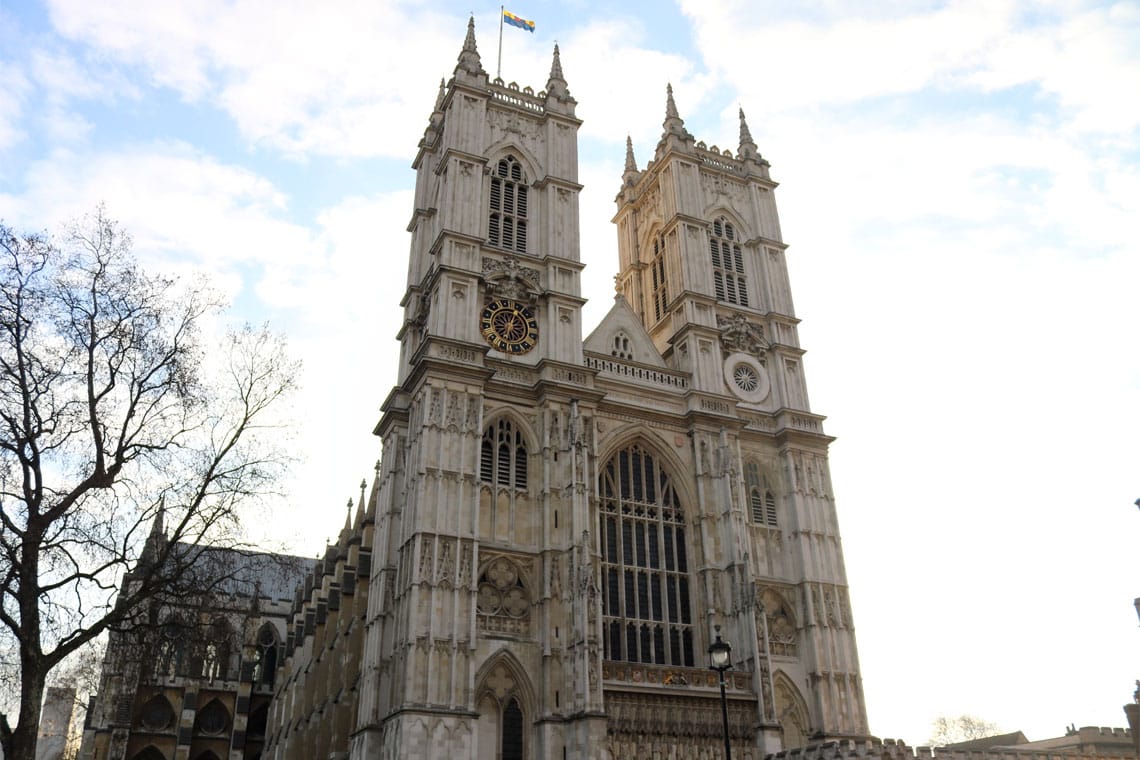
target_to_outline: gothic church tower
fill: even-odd
[[[451,79],[442,85],[413,166],[417,172],[398,384],[385,401],[375,432],[382,439],[358,713],[351,758],[580,759],[666,756],[687,760],[705,757],[721,736],[719,687],[705,656],[715,624],[734,647],[728,690],[733,755],[749,760],[817,738],[863,737],[867,726],[821,416],[810,412],[769,168],[743,123],[737,155],[700,144],[686,131],[669,91],[664,131],[652,162],[640,172],[629,148],[616,217],[620,258],[615,305],[591,335],[582,339],[575,106],[555,47],[549,78],[541,91],[488,79],[477,51],[472,22]]]
[[[573,567],[587,579],[591,563],[587,468],[580,405],[596,399],[582,364],[576,106],[563,77],[557,46],[544,91],[490,80],[481,65],[472,20],[452,78],[441,89],[413,167],[417,173],[399,381],[374,432],[384,440],[361,702],[353,758],[508,758],[585,757],[605,740],[600,668],[589,598],[572,599]]]

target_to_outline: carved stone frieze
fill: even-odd
[[[750,322],[743,315],[733,314],[729,316],[717,315],[717,324],[721,329],[720,339],[722,347],[726,352],[733,353],[739,352],[749,354],[761,358],[770,346],[764,335],[763,327]]]
[[[518,301],[533,302],[537,295],[541,293],[539,270],[520,265],[516,257],[508,256],[502,259],[483,258],[483,274],[487,284],[487,294],[494,298],[506,298]]]

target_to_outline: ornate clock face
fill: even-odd
[[[484,338],[494,348],[507,354],[520,354],[528,352],[536,345],[538,338],[538,326],[531,309],[524,304],[508,299],[497,299],[487,304],[480,314],[480,331]]]

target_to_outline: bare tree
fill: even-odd
[[[269,492],[285,461],[275,404],[292,390],[297,366],[287,359],[280,341],[263,328],[235,331],[214,351],[202,339],[203,328],[218,312],[219,304],[202,283],[187,285],[143,272],[132,256],[130,238],[101,209],[71,227],[57,240],[44,235],[21,235],[0,224],[0,636],[0,663],[12,662],[18,671],[18,716],[14,729],[0,724],[0,740],[7,760],[34,759],[40,706],[49,675],[63,660],[105,632],[138,624],[155,599],[203,589],[193,570],[210,551],[238,546],[238,506]],[[150,527],[162,524],[169,541],[148,541]]]
[[[1000,728],[994,723],[976,716],[964,714],[954,718],[940,716],[932,722],[932,732],[929,742],[930,746],[937,747],[993,736],[1000,734]]]

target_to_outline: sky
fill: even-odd
[[[1121,726],[1140,669],[1135,550],[1140,531],[1140,237],[1140,4],[1132,2],[882,2],[689,0],[617,3],[529,0],[506,9],[537,22],[534,34],[508,27],[503,37],[502,78],[542,89],[556,41],[569,88],[579,102],[584,320],[588,333],[611,305],[618,256],[612,218],[628,133],[642,168],[660,136],[668,82],[689,131],[706,143],[736,150],[739,107],[775,179],[813,411],[827,415],[831,460],[871,729],[875,735],[924,744],[936,716],[972,713],[1035,739],[1061,735],[1067,725]],[[485,69],[496,71],[499,6],[414,1],[166,0],[0,0],[0,219],[23,231],[52,228],[103,203],[134,237],[137,252],[152,271],[207,274],[232,302],[232,319],[271,323],[304,362],[290,497],[252,528],[302,554],[320,553],[381,452],[371,430],[395,378],[414,174],[410,166],[442,78],[450,78],[472,10]]]

